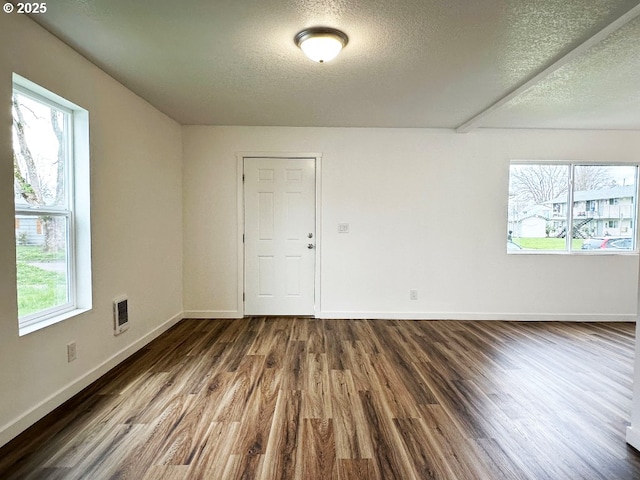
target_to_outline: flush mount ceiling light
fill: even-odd
[[[325,27],[317,27],[306,29],[298,33],[294,38],[296,45],[300,47],[307,57],[316,62],[321,63],[327,62],[336,57],[348,42],[348,38],[346,34],[339,30]]]

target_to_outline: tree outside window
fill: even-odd
[[[72,115],[69,110],[22,88],[14,88],[12,100],[14,163],[14,191],[15,197],[18,311],[21,322],[73,306],[72,237],[71,229],[73,221],[70,175],[72,167],[71,147]]]

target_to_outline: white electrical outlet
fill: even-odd
[[[413,289],[409,291],[410,300],[418,300],[418,291]]]
[[[338,226],[338,233],[349,233],[349,224],[347,223],[339,223]]]
[[[72,361],[76,360],[77,356],[76,343],[75,341],[67,344],[67,352],[68,362],[72,362]]]

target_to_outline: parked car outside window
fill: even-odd
[[[622,250],[631,250],[633,247],[633,242],[631,237],[595,237],[585,240],[581,248],[583,250],[611,249]]]

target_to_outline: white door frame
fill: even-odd
[[[320,269],[321,247],[321,170],[322,153],[314,153],[250,152],[236,152],[237,194],[237,259],[238,263],[237,270],[238,279],[237,288],[237,306],[238,318],[244,317],[244,285],[245,281],[244,248],[245,221],[244,214],[244,184],[243,179],[245,158],[310,159],[315,159],[315,233],[315,255],[314,316],[318,317],[321,310],[321,292],[320,285],[321,273]]]

